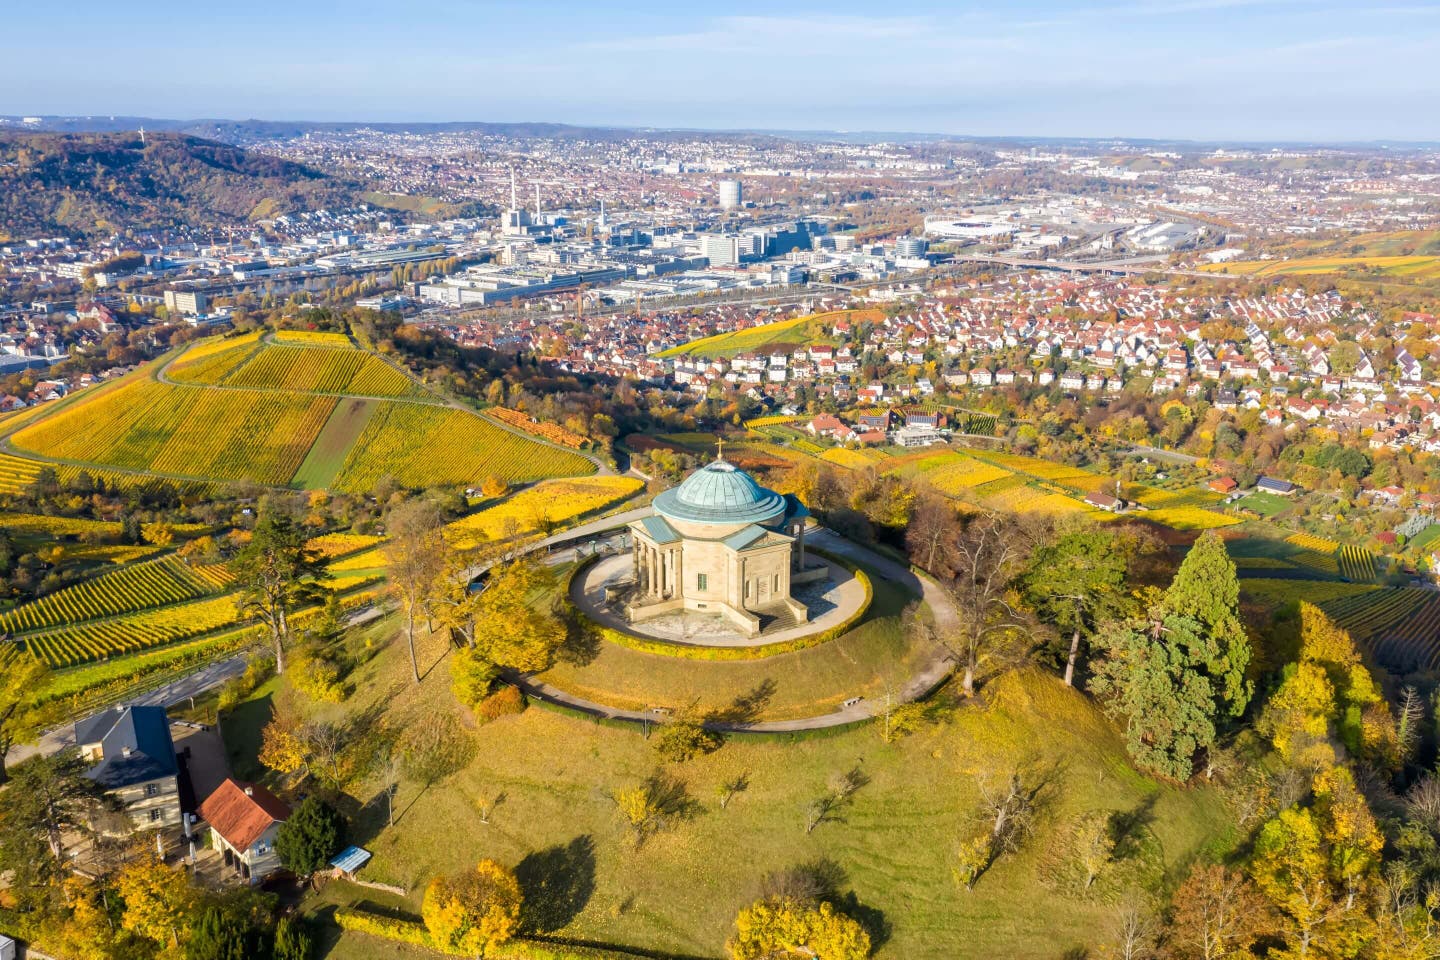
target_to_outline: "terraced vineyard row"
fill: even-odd
[[[957,416],[958,425],[962,432],[987,436],[995,436],[998,423],[997,417],[990,415],[968,414]]]
[[[92,462],[131,469],[281,484],[288,482],[334,407],[335,398],[209,390],[201,387],[178,387],[139,376],[118,389],[74,405],[17,432],[11,439],[16,446],[39,455]]]
[[[536,420],[519,411],[497,406],[486,410],[489,415],[511,426],[551,442],[574,449],[579,449],[587,442],[585,437],[552,423]]]
[[[406,396],[419,392],[411,380],[376,356],[360,350],[307,346],[267,346],[227,378],[225,382],[228,386],[290,390],[302,392],[341,393],[373,396]]]
[[[1150,510],[1140,515],[1177,530],[1204,530],[1233,525],[1241,522],[1238,518],[1200,507],[1190,506],[1168,506]]]
[[[24,637],[21,641],[32,653],[54,667],[65,667],[149,648],[198,636],[238,622],[240,618],[234,596],[225,595],[216,597],[49,630]]]
[[[1357,546],[1342,545],[1337,554],[1337,563],[1340,576],[1355,582],[1373,582],[1376,574],[1376,556],[1369,550]]]
[[[241,336],[221,338],[191,345],[168,366],[167,375],[177,382],[217,383],[230,370],[259,348],[261,331],[256,330]]]
[[[875,466],[878,460],[862,451],[839,447],[828,449],[821,454],[820,458],[826,461],[848,469],[864,469]]]
[[[1364,593],[1323,603],[1323,609],[1349,631],[1356,640],[1366,644],[1377,662],[1395,672],[1440,669],[1440,592],[1413,588],[1377,588]]]
[[[1335,541],[1305,533],[1296,533],[1286,538],[1286,542],[1305,549],[1321,553],[1333,554],[1337,551],[1340,545]]]
[[[406,487],[474,484],[478,478],[494,476],[508,483],[592,473],[595,466],[582,456],[530,441],[511,433],[477,415],[458,410],[427,405],[388,402],[372,416],[341,467],[334,484],[337,489],[354,492],[372,489],[382,477],[390,476]]]
[[[23,492],[25,488],[36,480],[43,465],[37,462],[8,454],[0,453],[0,493],[9,494],[18,494]]]
[[[276,342],[284,344],[313,345],[335,347],[348,347],[353,346],[350,339],[345,333],[301,330],[282,330],[276,332],[274,336]]]
[[[7,632],[18,633],[115,616],[195,599],[221,592],[234,578],[222,565],[189,565],[180,557],[170,556],[158,560],[128,565],[95,578],[38,598],[0,616],[0,628]]]

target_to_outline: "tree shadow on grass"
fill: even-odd
[[[571,923],[587,905],[594,891],[596,866],[594,841],[590,835],[581,835],[562,845],[555,845],[528,855],[517,865],[515,872],[523,894],[522,923],[524,929],[538,933],[550,933],[562,929]]]
[[[571,607],[558,614],[562,618],[565,628],[565,636],[556,653],[557,659],[565,663],[580,667],[587,666],[598,657],[601,649],[601,635],[592,622],[576,609]]]
[[[262,697],[242,702],[222,713],[220,727],[230,768],[237,779],[244,781],[256,781],[262,779],[266,771],[258,759],[263,737],[263,729],[274,716],[273,695],[268,693]]]
[[[728,705],[712,711],[705,719],[706,724],[741,725],[755,722],[773,698],[778,688],[776,682],[770,678],[766,678],[750,690],[739,695]]]
[[[1139,806],[1129,811],[1117,811],[1111,815],[1109,827],[1114,844],[1113,856],[1115,860],[1123,860],[1140,855],[1145,836],[1156,819],[1154,809],[1157,797],[1152,794],[1143,800]]]

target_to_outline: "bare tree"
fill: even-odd
[[[1154,916],[1137,902],[1126,902],[1117,908],[1115,923],[1116,951],[1117,960],[1148,960],[1155,955],[1155,945],[1158,931]]]
[[[933,494],[923,494],[917,500],[906,528],[906,545],[910,555],[918,565],[933,575],[946,576],[952,560],[951,545],[958,537],[961,531],[959,516],[952,502]]]
[[[990,825],[992,858],[1017,850],[1032,828],[1035,809],[1036,790],[1026,786],[1019,771],[1015,770],[1000,787],[995,788],[982,779],[978,784],[982,799],[982,809]]]
[[[1407,685],[1400,692],[1396,721],[1396,729],[1400,764],[1407,764],[1413,760],[1420,740],[1420,732],[1425,716],[1423,701],[1413,686]]]
[[[1013,582],[1023,567],[1027,553],[1017,524],[1000,516],[986,515],[970,521],[952,547],[955,574],[944,586],[955,603],[958,621],[953,631],[939,631],[937,639],[964,663],[963,690],[966,696],[973,696],[976,673],[981,656],[1000,638],[1028,622],[1014,596]]]
[[[414,680],[417,684],[421,681],[415,645],[416,620],[430,610],[430,601],[445,565],[445,551],[440,514],[437,505],[422,499],[405,502],[392,509],[387,520],[388,543],[385,548],[389,588],[400,604]]]
[[[749,784],[748,774],[742,772],[736,776],[729,778],[721,783],[717,788],[717,798],[721,809],[725,809],[734,797],[748,788]]]

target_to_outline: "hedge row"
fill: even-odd
[[[390,917],[362,910],[341,908],[335,912],[334,918],[337,925],[344,930],[423,947],[442,954],[467,957],[472,955],[453,951],[435,944],[423,922]],[[628,960],[645,955],[597,947],[564,945],[518,937],[487,952],[486,956],[495,960]]]
[[[762,659],[818,646],[839,638],[854,628],[868,612],[873,600],[873,585],[865,570],[847,559],[827,552],[811,549],[814,553],[852,572],[864,590],[864,599],[859,608],[840,624],[821,632],[789,640],[759,646],[731,647],[689,645],[637,636],[590,621],[603,640],[640,652],[703,661],[744,661]],[[574,576],[589,564],[583,562],[574,568],[564,586],[564,593],[568,605],[570,584]]]

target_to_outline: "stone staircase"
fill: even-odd
[[[760,609],[751,610],[761,620],[761,635],[772,634],[798,626],[802,623],[786,605],[776,604]]]

